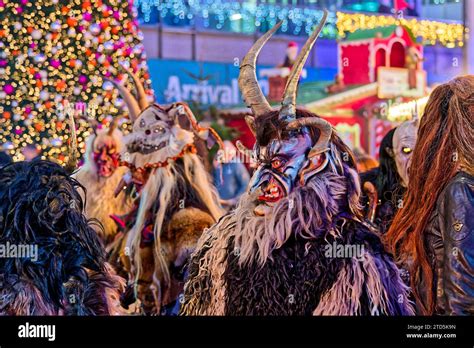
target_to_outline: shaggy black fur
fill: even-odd
[[[383,246],[379,238],[369,226],[349,218],[341,216],[334,220],[334,229],[346,231],[342,237],[335,238],[328,234],[324,237],[309,240],[293,236],[280,249],[274,250],[271,256],[263,266],[255,261],[242,266],[238,264],[238,257],[235,252],[233,238],[229,239],[227,250],[227,265],[224,275],[224,281],[226,285],[225,315],[272,315],[276,316],[295,315],[311,315],[318,305],[323,294],[330,289],[339,276],[339,271],[352,259],[326,257],[324,246],[328,243],[359,245],[363,245],[365,250],[383,264],[388,273],[380,276],[388,278],[388,283],[398,285],[398,274],[392,260],[384,251]],[[190,289],[186,290],[185,300],[193,299],[198,301],[199,308],[206,308],[211,300],[209,289],[213,282],[207,277],[202,277],[199,282]],[[195,253],[188,264],[189,278],[192,279],[198,276],[200,261],[209,250],[213,242],[212,238],[200,249]],[[370,315],[368,295],[364,291],[359,299],[361,310],[360,315]],[[408,315],[406,304],[392,304],[394,305],[391,315]],[[396,285],[392,291],[398,291]],[[392,294],[391,299],[397,298]]]
[[[102,295],[106,288],[111,288],[115,286],[105,267],[105,252],[97,234],[82,213],[84,204],[78,191],[82,186],[68,175],[62,167],[52,162],[37,160],[31,162],[18,162],[0,169],[0,244],[25,244],[38,246],[38,257],[37,262],[30,258],[0,258],[0,278],[3,283],[0,289],[0,302],[7,300],[9,302],[0,309],[0,313],[16,315],[35,314],[39,315],[56,314],[61,310],[66,314],[86,315],[107,314],[108,310],[105,299]],[[51,309],[43,313],[37,309],[43,307],[39,304],[35,310],[35,302],[40,302]],[[20,286],[29,290],[20,295],[12,290]],[[96,282],[93,278],[101,280]]]
[[[388,152],[386,148],[393,149],[393,137],[396,127],[386,134],[381,143],[379,155],[379,166],[369,171],[360,174],[361,188],[367,180],[374,185],[377,191],[379,201],[374,222],[379,229],[381,233],[385,233],[389,228],[397,209],[398,200],[402,198],[405,192],[405,188],[400,185],[401,180],[398,174],[395,161]],[[369,207],[368,197],[364,194],[360,198],[366,214]]]
[[[256,139],[259,146],[267,146],[270,141],[274,139],[281,139],[287,137],[286,126],[287,125],[286,121],[280,120],[278,117],[278,111],[271,111],[259,117],[255,120],[256,124]],[[297,109],[296,118],[314,117],[314,114],[308,112],[308,111]],[[313,141],[317,140],[319,136],[319,132],[316,128],[310,127],[309,129],[311,137]]]
[[[228,263],[224,277],[227,285],[226,290],[226,314],[235,315],[311,315],[317,305],[322,294],[332,286],[343,262],[338,259],[328,259],[324,257],[324,250],[317,241],[308,241],[293,236],[285,243],[284,247],[273,252],[273,260],[268,260],[263,267],[255,262],[241,268],[238,264],[238,258],[233,252],[234,248],[233,241],[228,248]],[[305,252],[305,247],[309,247],[308,253]]]
[[[342,267],[347,263],[349,259],[326,257],[324,247],[327,243],[348,244],[360,244],[373,255],[384,251],[381,242],[366,226],[353,220],[339,218],[335,222],[338,229],[345,220],[344,230],[346,234],[341,238],[336,239],[328,235],[325,241],[321,239],[308,240],[292,236],[283,247],[272,252],[272,258],[265,263],[263,267],[255,262],[242,267],[238,265],[238,258],[233,251],[233,241],[228,245],[228,261],[225,274],[226,288],[226,315],[311,315],[319,303],[321,297],[335,282]],[[363,310],[362,315],[368,315],[367,297],[360,299]]]

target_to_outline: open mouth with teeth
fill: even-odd
[[[103,177],[107,177],[111,176],[114,172],[116,168],[111,164],[107,163],[105,163],[99,165],[99,176]]]
[[[149,154],[159,150],[165,147],[167,143],[165,141],[161,142],[157,145],[158,144],[151,144],[145,143],[141,141],[135,141],[128,145],[127,147],[128,151],[132,153],[139,152],[143,154]]]
[[[269,182],[266,187],[262,189],[263,193],[258,197],[258,200],[261,201],[268,203],[273,203],[279,201],[284,195],[284,191],[281,186],[277,181],[272,178]]]

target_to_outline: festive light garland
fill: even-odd
[[[396,122],[401,122],[412,119],[415,109],[421,119],[425,109],[429,96],[425,97],[421,98],[407,102],[401,103],[396,103],[389,105],[388,113],[387,118],[389,121]]]
[[[181,24],[193,26],[199,21],[204,28],[211,28],[211,22],[213,22],[212,28],[217,30],[232,29],[245,33],[252,33],[256,30],[265,31],[279,21],[284,20],[280,32],[294,35],[309,34],[322,15],[322,10],[318,9],[276,5],[275,4],[233,1],[215,0],[137,0],[133,3],[145,23],[150,22],[152,14],[156,12],[162,19],[170,17],[171,24],[177,25]],[[347,13],[339,11],[330,13],[327,23],[322,33],[322,37],[330,39],[343,38],[347,32],[353,32],[359,29],[371,29],[376,27],[397,24],[404,24],[412,31],[414,35],[422,38],[424,44],[433,45],[439,43],[450,48],[463,45],[464,28],[462,24],[427,20],[397,18],[399,16],[368,15],[361,13]]]
[[[240,32],[253,33],[257,30],[264,31],[273,26],[280,20],[285,20],[279,32],[296,35],[303,34],[308,34],[312,31],[314,24],[322,18],[323,11],[319,9],[296,7],[260,3],[217,0],[136,0],[134,4],[144,22],[150,22],[152,13],[156,13],[162,18],[171,17],[170,22],[175,25],[186,24],[193,26],[198,20],[205,29],[211,27],[222,31],[226,26],[233,27],[238,27]],[[320,35],[327,38],[336,38],[337,32],[335,24],[336,20],[335,12],[328,16],[327,24]]]
[[[106,82],[103,77],[119,80],[126,78],[120,66],[129,67],[145,80],[147,88],[150,84],[142,41],[143,37],[138,28],[135,10],[128,1],[112,0],[71,0],[67,1],[49,0],[0,0],[0,147],[10,152],[16,160],[22,159],[21,149],[28,144],[39,144],[43,152],[43,157],[54,158],[61,163],[67,161],[68,130],[65,118],[69,111],[79,117],[84,114],[106,124],[114,117],[125,118],[127,114],[124,104],[110,82]],[[85,150],[84,141],[90,133],[90,125],[84,120],[77,120],[79,149],[83,154]],[[128,127],[122,123],[121,128]],[[152,91],[148,89],[149,96]]]
[[[351,13],[337,12],[337,30],[341,39],[345,36],[347,32],[351,33],[360,29],[371,29],[382,26],[397,25],[401,24],[407,27],[411,30],[415,37],[421,37],[424,45],[432,45],[439,43],[450,48],[457,46],[463,47],[464,27],[462,24],[452,23],[447,23],[436,21],[399,18],[392,16],[368,15],[357,13]]]

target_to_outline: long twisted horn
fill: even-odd
[[[142,111],[150,105],[150,104],[147,98],[147,94],[145,92],[144,86],[136,74],[130,69],[124,67],[124,68],[128,74],[132,77],[135,87],[137,91],[138,102],[139,106]]]
[[[259,53],[264,45],[277,30],[278,30],[282,23],[281,21],[273,27],[273,28],[263,35],[257,40],[243,59],[240,68],[240,72],[238,80],[239,87],[244,97],[245,102],[251,109],[256,118],[272,110],[270,105],[263,94],[258,83],[256,73],[256,61]]]
[[[68,152],[69,152],[69,157],[67,162],[65,166],[66,171],[70,173],[74,172],[75,169],[76,171],[79,154],[78,156],[77,140],[77,136],[76,132],[74,116],[73,113],[68,113],[69,119],[68,121],[71,134],[70,136],[70,140]]]
[[[330,140],[332,133],[332,127],[330,123],[323,119],[319,117],[306,117],[304,118],[300,118],[290,122],[288,125],[288,129],[292,130],[301,128],[306,126],[318,128],[320,131],[320,135],[317,143],[313,146],[308,155],[308,157],[314,156],[328,150],[328,144]]]
[[[115,118],[110,122],[108,132],[107,130],[107,135],[112,136],[115,129],[117,128],[118,124],[118,118]]]
[[[130,119],[132,123],[137,119],[141,111],[139,104],[135,98],[129,90],[122,84],[112,79],[104,78],[107,80],[113,83],[117,88],[121,96],[124,100],[128,108],[129,112]]]
[[[309,54],[321,31],[326,21],[328,13],[325,9],[321,20],[317,27],[306,42],[297,58],[297,59],[293,66],[286,85],[279,116],[282,119],[293,119],[296,114],[296,102],[297,88],[300,75]]]

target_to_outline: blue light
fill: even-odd
[[[257,6],[256,2],[219,0],[135,0],[134,4],[142,20],[146,22],[156,18],[150,14],[156,12],[164,19],[164,23],[173,23],[173,25],[189,25],[191,20],[202,19],[197,21],[197,25],[202,25],[206,28],[212,27],[221,30],[252,32],[256,26],[265,30],[282,19],[285,23],[280,32],[293,32],[297,35],[306,32],[318,22],[322,15],[322,10],[311,8],[287,7],[279,5],[260,2]],[[327,24],[325,24],[333,29],[323,31],[323,36],[330,35],[330,38],[336,38],[337,33],[336,26],[336,13],[330,13]],[[240,16],[241,25],[233,26],[223,24],[235,21],[236,14]]]

